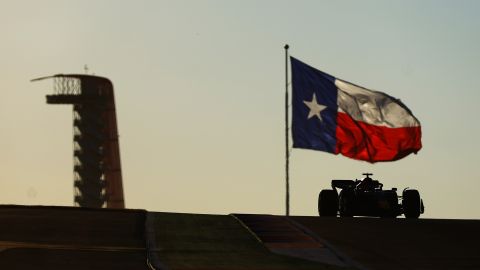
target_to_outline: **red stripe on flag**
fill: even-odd
[[[336,140],[337,138],[336,149],[336,154],[340,153],[345,156],[355,159],[363,160],[371,162],[386,161],[391,161],[400,159],[411,153],[415,153],[421,149],[421,126],[411,127],[392,128],[381,126],[375,126],[358,121],[354,121],[348,114],[338,112],[337,117]]]

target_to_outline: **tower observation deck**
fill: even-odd
[[[97,76],[73,74],[60,74],[31,80],[35,81],[50,78],[54,79],[54,93],[46,96],[47,104],[73,104],[73,109],[74,173],[75,204],[82,207],[89,207],[98,208],[102,207],[111,208],[125,208],[122,179],[118,134],[115,106],[113,85],[109,79]]]

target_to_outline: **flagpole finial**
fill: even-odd
[[[287,50],[289,49],[289,45],[287,44],[285,44],[284,49]]]

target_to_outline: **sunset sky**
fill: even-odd
[[[296,215],[317,215],[317,198],[319,190],[330,187],[330,179],[359,179],[362,172],[370,172],[388,188],[418,188],[424,200],[427,218],[480,218],[480,132],[479,117],[480,31],[480,1],[175,1],[0,1],[0,204],[55,205],[73,206],[72,107],[65,105],[46,105],[45,95],[53,92],[52,81],[30,82],[33,78],[61,73],[84,73],[84,65],[88,65],[89,73],[110,78],[115,89],[126,207],[171,212],[218,213],[260,213],[281,214],[285,213],[284,138],[284,44],[289,43],[291,55],[310,65],[344,80],[394,96],[407,105],[422,124],[423,150],[396,162],[372,164],[322,152],[294,149],[291,153],[291,214]]]

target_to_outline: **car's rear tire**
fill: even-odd
[[[335,216],[337,215],[338,205],[338,195],[336,191],[337,190],[321,190],[318,200],[318,211],[320,216]]]
[[[412,189],[410,190],[405,190],[403,193],[403,198],[402,203],[404,214],[406,218],[417,218],[419,217],[421,212],[422,204],[419,193],[417,190]]]

